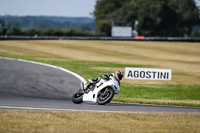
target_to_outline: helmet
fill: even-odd
[[[115,73],[115,77],[120,81],[123,77],[124,74],[123,73],[121,70],[116,70]]]

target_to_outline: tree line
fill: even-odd
[[[76,29],[66,29],[54,28],[42,29],[42,30],[35,28],[26,29],[22,29],[18,27],[12,27],[8,29],[7,28],[6,35],[18,35],[25,36],[23,35],[28,36],[95,36],[96,34],[95,32],[90,30],[84,29],[80,30]],[[1,30],[0,33],[1,34],[3,34]]]
[[[92,36],[95,34],[96,26],[94,20],[94,18],[82,17],[68,17],[48,16],[11,16],[7,15],[9,16],[0,16],[0,35],[5,35],[5,31],[7,36],[8,35],[26,35],[51,36]]]

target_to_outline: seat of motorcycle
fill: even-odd
[[[100,80],[100,78],[98,77],[96,77],[91,80],[95,83],[98,83]]]

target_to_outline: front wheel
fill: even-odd
[[[108,89],[104,92],[99,95],[97,102],[99,105],[105,105],[105,104],[110,102],[114,96],[114,92],[113,89],[110,88]]]
[[[83,96],[84,94],[82,90],[80,89],[79,91],[72,96],[72,99],[73,103],[77,104],[81,104],[83,101]]]

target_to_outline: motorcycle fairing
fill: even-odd
[[[119,94],[118,93],[120,90],[119,84],[117,80],[113,77],[110,77],[112,78],[108,81],[104,80],[105,79],[102,79],[96,84],[95,89],[90,91],[90,92],[86,94],[86,92],[83,96],[83,101],[93,102],[97,102],[98,97],[97,97],[99,92],[103,89],[107,87],[110,87],[114,90],[115,94]]]

